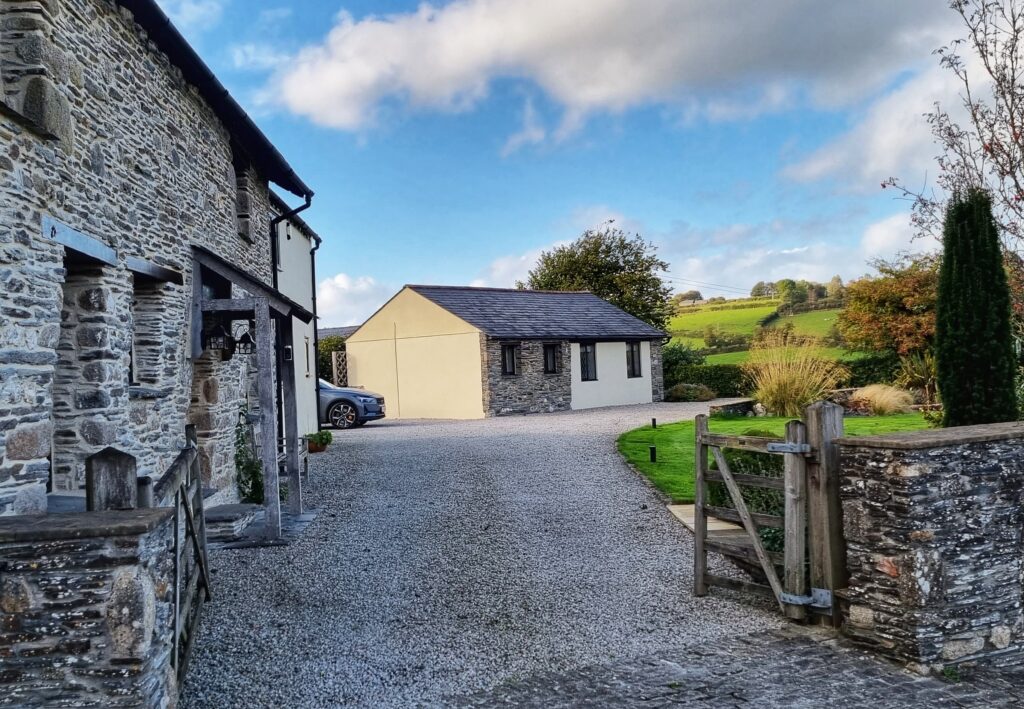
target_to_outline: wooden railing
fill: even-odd
[[[842,436],[842,408],[822,401],[807,408],[804,421],[787,422],[785,439],[711,434],[706,415],[696,418],[695,573],[695,595],[705,596],[709,585],[758,592],[772,596],[787,617],[802,621],[810,614],[826,617],[833,625],[839,621],[835,591],[845,586],[845,550],[838,494],[838,456],[834,440]],[[724,453],[727,448],[783,456],[784,470],[782,478],[733,473]],[[733,557],[762,570],[766,584],[712,574],[707,569],[707,554],[710,550]],[[743,486],[782,490],[784,515],[751,512],[742,494]],[[758,530],[765,527],[784,529],[784,547],[782,553],[766,551]],[[733,508],[707,505],[706,483],[719,482],[726,486]],[[743,531],[708,532],[708,517],[741,524]],[[708,453],[713,457],[718,470],[709,469]]]

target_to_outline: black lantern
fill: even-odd
[[[250,322],[247,326],[245,324],[236,330],[235,344],[237,353],[243,355],[253,355],[257,349],[253,335],[255,328],[255,323]]]
[[[234,339],[223,324],[219,323],[206,333],[205,340],[205,349],[221,351],[233,351],[234,347]]]

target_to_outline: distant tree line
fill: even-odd
[[[813,303],[826,298],[840,300],[845,296],[845,286],[841,277],[836,275],[827,283],[819,283],[806,280],[782,279],[774,282],[760,281],[753,286],[750,293],[751,297],[769,297],[778,298],[786,305],[805,303]]]

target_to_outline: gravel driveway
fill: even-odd
[[[424,706],[449,703],[452,698],[534,674],[623,661],[708,640],[782,626],[775,611],[718,591],[703,600],[691,596],[692,540],[653,491],[623,463],[614,446],[616,435],[656,417],[664,422],[691,418],[707,409],[703,404],[660,404],[463,422],[388,421],[337,434],[329,452],[314,457],[309,502],[322,512],[298,543],[282,548],[214,552],[214,601],[206,610],[183,701],[186,707]]]

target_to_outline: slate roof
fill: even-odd
[[[525,339],[610,340],[633,339],[659,339],[665,337],[665,333],[640,320],[590,292],[582,291],[565,292],[447,286],[410,285],[406,286],[494,338]]]
[[[353,334],[361,326],[345,326],[341,327],[323,328],[318,327],[317,329],[319,338],[331,336],[339,336],[347,338]]]

